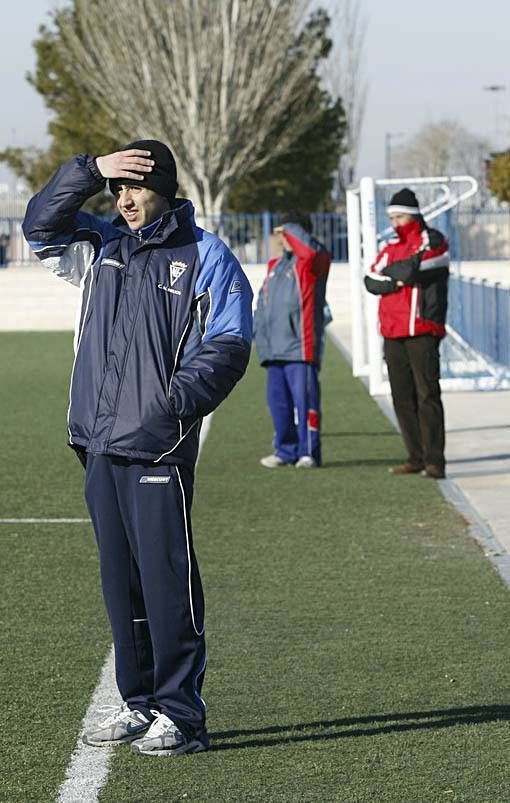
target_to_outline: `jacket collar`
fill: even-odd
[[[414,218],[413,220],[402,226],[395,227],[395,230],[400,242],[405,242],[411,239],[421,236],[422,228],[421,222],[418,218]]]
[[[113,221],[113,225],[117,227],[122,233],[133,236],[143,244],[150,242],[152,244],[162,243],[166,241],[175,230],[182,226],[188,221],[194,221],[194,208],[191,200],[177,198],[175,206],[163,214],[163,216],[157,220],[137,231],[131,230],[121,215],[117,216]]]

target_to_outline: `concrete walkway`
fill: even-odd
[[[0,269],[0,331],[58,331],[73,330],[77,307],[81,293],[78,288],[59,278],[40,265],[32,264],[21,267],[10,267],[6,269]]]
[[[457,490],[457,501],[464,496],[510,555],[510,391],[479,391],[475,392],[447,392],[443,396],[446,411],[448,480],[440,482],[447,497]],[[80,291],[38,266],[0,269],[0,331],[35,331],[72,329]],[[328,330],[348,357],[351,351],[350,310],[350,283],[348,266],[336,263],[331,270],[328,286],[328,300],[333,312],[334,319]],[[265,273],[264,266],[249,266],[246,270],[256,294]],[[380,397],[377,402],[394,419],[390,397]]]

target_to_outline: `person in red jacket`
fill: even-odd
[[[444,417],[439,380],[440,376],[439,351],[440,341],[445,335],[449,265],[448,241],[439,231],[428,227],[420,211],[416,196],[410,189],[404,188],[391,197],[387,211],[397,236],[383,247],[365,280],[367,291],[381,296],[379,310],[380,330],[384,340],[384,354],[387,365],[394,407],[408,454],[406,462],[388,470],[397,475],[420,473],[424,476],[439,479],[445,476],[444,446],[445,442]]]

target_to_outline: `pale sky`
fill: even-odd
[[[486,0],[482,3],[468,0],[429,0],[419,3],[408,0],[359,0],[368,25],[364,52],[365,72],[369,91],[357,175],[384,176],[385,133],[404,133],[408,138],[427,122],[448,118],[458,120],[472,132],[494,140],[498,125],[499,147],[510,144],[510,2],[506,0]],[[39,96],[25,80],[25,74],[35,66],[34,52],[31,44],[56,0],[23,0],[9,5],[9,14],[3,14],[0,56],[1,101],[0,130],[0,149],[10,145],[47,145],[46,127],[49,117]],[[495,108],[495,95],[482,89],[488,85],[505,85],[507,90],[497,93],[499,108]],[[0,182],[8,180],[6,170],[0,165]]]

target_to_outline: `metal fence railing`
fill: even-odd
[[[482,208],[474,207],[456,208],[442,215],[432,224],[449,236],[450,252],[453,260],[470,261],[510,260],[510,207],[492,204]],[[250,214],[228,214],[212,216],[197,216],[197,223],[205,228],[213,231],[225,240],[243,264],[266,262],[271,252],[271,234],[273,227],[281,221],[281,215],[274,213],[265,212]],[[0,195],[0,237],[9,235],[9,259],[13,264],[32,260],[33,256],[24,242],[20,226],[28,198],[19,196]],[[344,213],[311,213],[314,235],[324,243],[332,255],[334,261],[346,261],[348,257],[347,248],[347,223]]]
[[[278,213],[263,212],[252,214],[225,214],[213,216],[197,215],[197,223],[204,228],[214,232],[226,242],[243,264],[266,263],[271,255],[271,235],[273,228],[281,222],[282,215]],[[346,216],[342,213],[313,213],[310,215],[314,234],[326,247],[332,255],[333,261],[347,261],[347,229]]]
[[[448,235],[450,246],[450,252],[453,259],[467,261],[510,260],[510,208],[487,208],[465,207],[452,210],[444,216],[444,226],[442,230]]]
[[[271,235],[273,227],[280,223],[281,215],[265,212],[256,214],[228,214],[212,216],[197,215],[197,225],[216,233],[229,245],[242,264],[266,263],[272,253]],[[311,213],[314,235],[323,243],[332,255],[334,261],[346,261],[348,256],[347,251],[347,232],[345,215],[338,213]],[[0,237],[8,240],[7,252],[9,263],[16,264],[34,261],[35,258],[23,237],[21,226],[22,216],[3,216],[0,212]]]
[[[469,346],[495,363],[510,367],[510,286],[452,275],[450,279],[449,298],[449,325]],[[217,232],[227,242],[243,264],[266,262],[270,252],[272,227],[279,223],[279,216],[268,213],[247,215],[224,215],[220,217],[198,218],[198,224]],[[0,217],[0,268],[10,264],[23,264],[36,260],[23,236],[21,228],[21,217]],[[331,213],[317,213],[312,215],[314,233],[332,253],[334,261],[344,261],[348,258],[345,219],[343,215]],[[455,225],[456,214],[448,221],[450,237],[462,237],[462,227]],[[454,249],[459,248],[463,261],[467,261],[468,257],[458,240],[453,239],[454,256],[460,253]],[[509,259],[510,257],[510,210],[507,215]],[[485,260],[490,258],[485,252],[478,255]],[[490,211],[491,218],[502,213]],[[482,226],[479,220],[474,225]]]
[[[449,305],[448,322],[452,329],[477,352],[497,364],[510,367],[510,288],[497,283],[489,284],[484,280],[466,279],[451,275],[449,285]]]
[[[9,264],[22,264],[37,261],[23,235],[21,227],[22,218],[6,218],[0,216],[0,268],[5,267]]]

